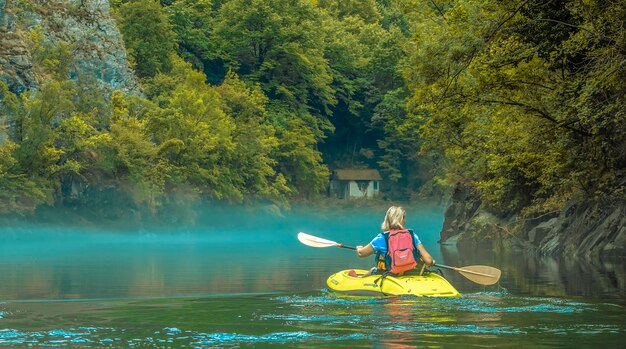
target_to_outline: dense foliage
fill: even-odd
[[[560,209],[566,201],[577,196],[623,197],[626,159],[626,118],[625,91],[626,34],[625,30],[626,7],[622,1],[575,1],[563,0],[541,1],[515,1],[463,0],[421,2],[407,14],[414,26],[412,42],[404,72],[412,92],[409,117],[401,122],[401,128],[413,132],[418,129],[422,138],[422,150],[438,149],[446,154],[448,178],[477,188],[484,201],[496,209],[517,211],[523,209],[529,213]]]
[[[626,52],[624,23],[626,8],[621,1],[527,0],[390,1],[386,0],[111,0],[111,10],[125,42],[130,63],[140,80],[141,93],[102,93],[94,78],[75,73],[72,51],[74,43],[47,40],[40,26],[28,27],[28,48],[41,83],[38,89],[17,95],[0,82],[0,212],[26,212],[43,203],[67,203],[79,200],[96,187],[114,187],[128,195],[134,203],[155,209],[178,196],[236,201],[263,200],[284,204],[295,198],[314,198],[325,192],[331,166],[368,166],[381,169],[386,180],[385,195],[403,199],[423,192],[434,194],[444,185],[460,183],[476,188],[486,204],[503,211],[543,212],[561,208],[564,202],[579,195],[608,197],[624,195],[624,170],[626,163],[625,72]],[[16,3],[26,9],[31,0]]]
[[[42,83],[38,89],[17,96],[2,84],[3,118],[5,126],[0,177],[3,187],[1,212],[24,211],[43,203],[71,203],[101,192],[93,188],[116,188],[135,203],[157,208],[178,196],[238,201],[263,200],[284,204],[295,198],[314,198],[325,192],[330,173],[327,164],[342,162],[332,156],[339,144],[346,149],[359,150],[374,107],[386,90],[403,86],[395,65],[401,54],[397,39],[404,36],[393,26],[384,23],[375,1],[359,1],[348,4],[336,1],[237,0],[229,1],[187,1],[122,0],[109,2],[126,46],[130,63],[140,80],[141,94],[128,94],[118,91],[102,95],[95,80],[78,74],[71,55],[72,43],[48,40],[41,26],[28,27],[29,48]],[[44,5],[26,0],[15,5],[27,10]],[[334,135],[335,125],[341,126],[339,136]],[[370,155],[366,160],[375,166],[375,159]],[[325,139],[331,144],[323,150]]]

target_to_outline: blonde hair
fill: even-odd
[[[394,229],[404,229],[405,220],[406,212],[404,208],[399,206],[391,206],[388,210],[382,223],[381,227],[383,231],[388,231]]]

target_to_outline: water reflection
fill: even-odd
[[[594,259],[584,258],[540,256],[528,251],[510,251],[506,252],[494,251],[490,245],[466,244],[460,244],[453,247],[445,245],[441,245],[441,253],[444,259],[449,263],[460,266],[474,264],[481,264],[492,265],[501,269],[503,277],[500,282],[500,286],[515,294],[540,295],[544,296],[565,297],[577,296],[584,297],[626,299],[626,270],[622,259]],[[483,286],[473,285],[458,276],[451,276],[447,273],[447,277],[461,283],[465,287],[472,290],[485,290]]]
[[[414,323],[421,323],[425,322],[435,323],[448,321],[447,319],[433,318],[432,314],[422,311],[413,312],[410,303],[400,298],[389,301],[383,308],[380,315],[381,325],[386,329],[387,335],[379,340],[379,344],[386,348],[399,349],[413,348],[414,336],[413,331]]]
[[[368,269],[374,262],[370,259],[358,259],[353,251],[335,248],[313,248],[301,245],[296,238],[297,231],[303,231],[352,245],[368,243],[377,232],[384,212],[377,209],[318,211],[302,208],[280,217],[264,211],[234,211],[231,207],[197,215],[201,225],[192,227],[154,227],[149,230],[125,232],[62,227],[22,226],[0,227],[0,299],[7,300],[133,298],[140,298],[252,293],[299,293],[323,290],[326,286],[326,278],[336,271],[349,268]],[[409,208],[409,225],[415,228],[424,244],[437,261],[456,266],[484,264],[500,268],[503,272],[500,284],[487,287],[478,285],[453,272],[443,270],[445,277],[463,294],[478,292],[499,292],[506,288],[510,294],[566,297],[572,296],[619,299],[626,299],[625,290],[626,274],[623,261],[609,261],[539,257],[524,253],[500,253],[483,246],[440,246],[436,244],[443,217],[443,207],[427,206]]]

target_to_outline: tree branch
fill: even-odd
[[[456,72],[453,75],[450,79],[439,100],[443,100],[446,96],[448,91],[453,83],[455,83],[459,75],[468,68],[471,63],[475,57],[478,51],[478,47],[474,47],[470,53],[467,62]],[[512,19],[530,0],[525,0],[507,17],[498,24],[486,37],[484,41],[485,44],[488,43],[503,26],[506,23]]]
[[[528,111],[532,112],[539,117],[549,121],[555,124],[557,128],[561,127],[586,137],[590,137],[593,135],[586,131],[576,128],[570,126],[580,121],[578,120],[569,120],[565,122],[560,122],[556,119],[546,112],[537,107],[520,102],[514,101],[492,100],[487,99],[483,99],[478,101],[481,102],[493,104],[498,104],[516,106],[523,108]]]

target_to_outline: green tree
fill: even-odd
[[[324,55],[326,34],[322,29],[324,13],[314,6],[310,1],[266,0],[234,0],[225,3],[219,8],[215,22],[214,37],[220,57],[246,81],[258,82],[267,96],[272,100],[279,100],[295,115],[305,117],[310,113],[316,118],[309,118],[309,127],[313,127],[320,140],[329,125],[327,119],[330,107],[336,103],[330,69]]]
[[[335,18],[342,20],[347,17],[358,18],[362,21],[369,24],[378,24],[382,19],[381,15],[378,8],[375,0],[318,0],[317,2],[318,6],[326,10]]]
[[[424,140],[424,149],[441,149],[449,159],[450,180],[465,182],[479,189],[485,202],[500,210],[519,210],[523,208],[529,213],[557,209],[576,195],[605,195],[623,187],[618,180],[624,167],[623,152],[620,148],[624,141],[623,86],[623,44],[623,7],[617,4],[592,1],[584,3],[566,0],[548,3],[539,1],[489,1],[421,2],[410,14],[414,30],[413,47],[406,63],[405,75],[414,94],[410,102],[410,113],[400,128],[419,129]]]
[[[136,74],[142,78],[155,76],[158,72],[168,72],[172,67],[171,56],[176,51],[176,36],[168,19],[159,2],[151,0],[133,0],[123,4],[119,8],[119,23],[126,47],[135,67]]]
[[[273,156],[279,144],[274,128],[269,122],[267,107],[268,100],[258,85],[250,89],[235,73],[229,73],[224,83],[216,88],[223,101],[223,110],[229,115],[233,116],[236,127],[233,134],[235,140],[234,159],[230,162],[233,169],[233,180],[238,183],[245,191],[246,197],[253,199],[270,199],[283,204],[285,195],[292,192],[283,174],[276,171],[277,161]]]
[[[38,181],[29,178],[19,171],[19,166],[18,162],[13,155],[18,145],[11,141],[7,141],[0,145],[0,214],[32,212],[39,205],[43,203],[50,202],[51,198],[49,191],[39,185]]]
[[[72,53],[75,45],[62,41],[53,42],[45,37],[43,30],[40,26],[35,26],[27,33],[26,38],[27,46],[32,56],[34,69],[43,75],[47,75],[56,80],[61,80],[68,79],[71,68],[74,60]]]
[[[286,126],[276,128],[276,135],[279,140],[279,144],[274,155],[278,162],[278,170],[284,177],[287,183],[293,190],[294,195],[301,198],[313,198],[318,196],[325,190],[330,174],[328,169],[322,162],[321,153],[315,149],[316,139],[315,135],[307,126],[303,120],[297,119],[288,119]]]
[[[398,68],[398,63],[404,54],[402,47],[406,39],[398,28],[385,29],[379,22],[371,23],[358,16],[344,16],[342,20],[331,21],[326,27],[330,41],[327,47],[326,54],[331,66],[338,103],[332,110],[331,120],[336,130],[321,147],[328,162],[343,165],[366,164],[373,167],[378,167],[377,163],[384,151],[380,149],[378,141],[385,137],[385,131],[376,110],[388,92],[404,88],[404,82]]]
[[[234,120],[221,109],[221,98],[218,92],[205,83],[206,78],[204,74],[193,70],[189,64],[177,59],[171,74],[174,83],[165,88],[156,87],[167,96],[166,101],[160,110],[148,119],[148,127],[159,147],[159,153],[173,166],[172,183],[188,183],[200,193],[214,198],[239,200],[243,199],[242,188],[233,183],[231,176],[233,172],[228,160],[232,158],[235,145],[232,135],[235,128]],[[169,81],[168,79],[157,79],[155,83]]]
[[[26,175],[41,178],[47,178],[58,170],[57,164],[63,152],[56,147],[56,142],[58,138],[58,134],[55,129],[57,123],[64,118],[69,116],[74,108],[73,97],[75,90],[75,85],[69,80],[62,81],[52,81],[42,85],[38,91],[23,94],[21,111],[15,118],[16,123],[14,139],[20,145],[15,152],[15,156]]]
[[[180,57],[193,64],[194,68],[203,71],[208,74],[214,64],[216,49],[211,37],[211,31],[213,26],[212,17],[214,15],[212,2],[208,0],[179,0],[174,2],[164,9],[168,15],[173,31],[177,34],[178,52]],[[215,80],[209,76],[209,81]]]
[[[20,165],[14,154],[20,145],[11,140],[14,136],[8,126],[11,121],[15,118],[19,118],[22,111],[22,104],[15,94],[9,91],[8,87],[5,82],[0,82],[0,213],[26,212],[34,210],[38,205],[50,201],[51,197],[50,192],[47,188],[41,188],[37,179],[25,175],[21,169]]]
[[[158,156],[158,146],[150,138],[148,128],[150,115],[157,112],[155,107],[148,101],[135,95],[125,95],[116,90],[111,97],[112,114],[109,132],[94,138],[90,142],[100,153],[99,167],[108,170],[119,185],[129,183],[131,188],[130,193],[136,203],[148,203],[150,207],[156,207],[160,205],[160,197],[164,193],[166,180],[170,173],[169,164]]]

